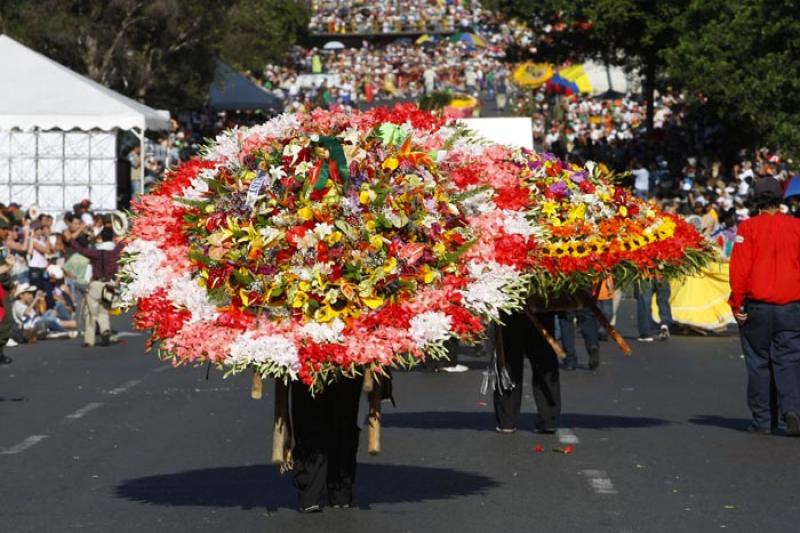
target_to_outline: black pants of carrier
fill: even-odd
[[[555,430],[558,426],[558,420],[561,410],[561,401],[558,359],[556,354],[548,342],[537,330],[525,314],[518,313],[504,317],[505,325],[501,327],[505,358],[505,367],[515,386],[510,392],[494,392],[494,408],[498,427],[502,429],[517,428],[517,419],[520,413],[522,400],[524,357],[528,359],[532,368],[532,393],[537,408],[536,425],[537,430]],[[537,313],[537,318],[552,335],[555,327],[555,313]]]
[[[291,404],[293,431],[295,441],[292,454],[294,463],[293,480],[298,492],[300,509],[318,505],[350,505],[352,501],[360,429],[357,424],[358,411],[363,382],[363,378],[355,379],[342,379],[326,387],[324,391],[313,396],[308,388],[301,383],[294,382],[291,387]]]

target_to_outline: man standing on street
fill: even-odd
[[[84,347],[95,347],[96,328],[99,328],[101,338],[100,345],[107,346],[111,341],[111,330],[108,303],[104,297],[105,292],[115,284],[115,278],[118,268],[118,261],[124,244],[115,237],[113,231],[110,227],[105,227],[100,233],[100,242],[93,248],[84,247],[75,239],[69,243],[75,251],[89,258],[92,266],[92,280],[89,285],[86,295],[84,326]]]
[[[786,433],[792,436],[800,436],[800,220],[780,212],[782,192],[779,182],[772,178],[763,178],[755,184],[756,202],[761,214],[741,223],[739,227],[732,254],[730,266],[731,296],[729,302],[740,328],[741,339],[748,372],[748,403],[754,419],[748,431],[760,434],[769,434],[777,429],[779,422],[779,408],[786,425]]]

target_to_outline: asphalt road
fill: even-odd
[[[625,359],[613,346],[604,343],[600,370],[561,373],[565,413],[560,434],[547,436],[533,434],[533,405],[527,382],[522,429],[514,435],[496,435],[490,399],[480,395],[482,361],[471,360],[472,371],[461,374],[396,373],[397,408],[385,407],[382,455],[367,456],[364,431],[356,491],[358,508],[305,516],[296,512],[292,482],[269,465],[272,394],[259,401],[250,400],[247,377],[225,379],[214,371],[206,381],[204,368],[174,369],[143,351],[145,337],[138,336],[106,349],[81,349],[78,341],[52,341],[8,350],[15,363],[0,370],[0,532],[139,531],[390,532],[609,532],[798,531],[800,440],[779,436],[756,436],[743,432],[749,421],[745,401],[745,372],[737,337],[674,337],[667,342],[635,346],[634,356]],[[625,302],[622,332],[632,337],[631,302]],[[573,454],[553,453],[553,447],[573,445]]]

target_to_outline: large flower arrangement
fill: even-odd
[[[211,362],[237,372],[253,367],[261,375],[300,380],[319,389],[337,372],[351,374],[364,367],[380,368],[443,355],[443,343],[451,337],[470,342],[482,333],[485,322],[523,304],[528,288],[527,268],[534,230],[524,217],[523,206],[512,212],[463,192],[441,172],[437,160],[444,145],[440,119],[408,106],[359,114],[316,111],[310,115],[282,116],[256,128],[232,130],[218,137],[202,159],[183,166],[170,174],[163,184],[134,207],[136,216],[122,271],[124,299],[137,307],[136,326],[151,330],[162,354],[178,363]],[[520,243],[516,249],[498,243],[473,222],[477,215],[487,224],[507,227]]]
[[[238,373],[252,367],[260,375],[300,380],[319,390],[337,373],[347,374],[441,356],[447,339],[476,340],[490,320],[499,320],[502,311],[517,310],[531,293],[543,295],[587,289],[609,274],[624,282],[639,276],[676,276],[702,265],[710,256],[707,246],[691,226],[635,198],[596,168],[569,166],[553,157],[484,142],[466,129],[409,105],[358,113],[326,112],[280,116],[261,126],[227,131],[209,146],[202,159],[180,166],[153,192],[134,205],[135,218],[121,273],[124,301],[137,306],[135,325],[151,331],[162,355],[178,364],[209,362]]]
[[[653,204],[636,198],[611,175],[593,162],[584,167],[562,162],[550,154],[539,154],[526,150],[482,143],[468,131],[460,130],[454,134],[456,148],[450,151],[442,164],[442,170],[452,176],[455,184],[463,191],[475,191],[501,208],[523,208],[530,225],[538,230],[539,238],[526,242],[534,259],[528,258],[526,269],[533,274],[532,293],[545,297],[560,293],[589,290],[605,277],[611,276],[621,285],[639,278],[669,279],[687,275],[703,267],[713,255],[713,248],[693,227],[677,216],[663,212]]]

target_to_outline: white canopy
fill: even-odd
[[[139,103],[87,78],[24,46],[5,35],[0,35],[0,130],[22,129],[99,130],[109,131],[115,129],[162,130],[169,129],[169,112],[156,110]]]

